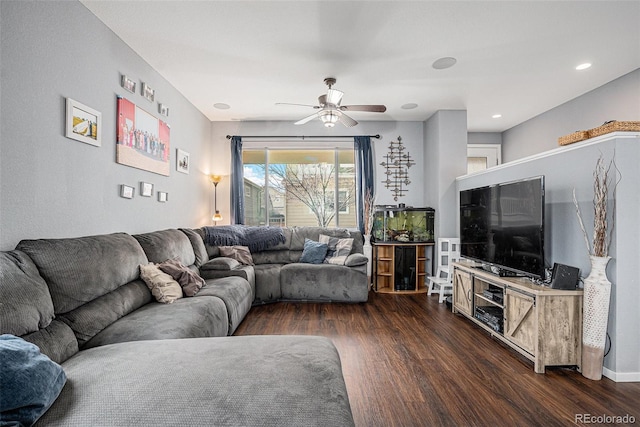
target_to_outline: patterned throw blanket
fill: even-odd
[[[286,238],[281,227],[255,226],[233,225],[226,226],[204,227],[205,237],[205,243],[214,246],[231,246],[236,245],[247,246],[251,252],[258,252],[286,241]]]

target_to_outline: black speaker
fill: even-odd
[[[552,274],[550,287],[554,289],[561,289],[565,290],[576,289],[578,284],[579,272],[578,268],[556,263],[553,264]]]

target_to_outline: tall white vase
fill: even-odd
[[[365,234],[364,237],[363,252],[365,256],[366,256],[368,260],[367,267],[367,274],[368,278],[370,278],[372,273],[372,248],[370,240],[371,240],[371,235],[369,234]]]
[[[593,380],[600,380],[602,376],[604,352],[606,340],[611,288],[611,284],[606,275],[606,267],[611,257],[599,257],[591,255],[591,272],[584,281],[583,312],[583,332],[582,363],[581,367],[583,376]]]

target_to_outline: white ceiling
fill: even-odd
[[[355,120],[423,121],[440,109],[467,109],[469,131],[503,131],[640,67],[640,1],[323,1],[109,1],[81,0],[89,9],[212,121],[251,120],[297,120],[315,112],[308,107],[274,105],[278,102],[317,104],[317,97],[325,92],[324,77],[337,77],[335,88],[345,92],[342,104],[386,104],[387,113],[350,112]],[[456,57],[455,67],[436,71],[431,64],[440,57]],[[583,62],[594,63],[590,69],[579,72],[574,67]],[[231,105],[227,111],[214,108],[215,102]],[[419,107],[408,111],[400,106],[415,102]],[[497,113],[503,114],[499,120],[490,117]]]

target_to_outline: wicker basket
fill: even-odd
[[[589,137],[588,131],[577,131],[572,133],[558,138],[558,142],[560,146],[568,145],[577,142],[590,138]]]
[[[588,137],[591,138],[613,132],[620,131],[633,131],[640,132],[640,121],[611,121],[607,122],[601,126],[588,130]]]

